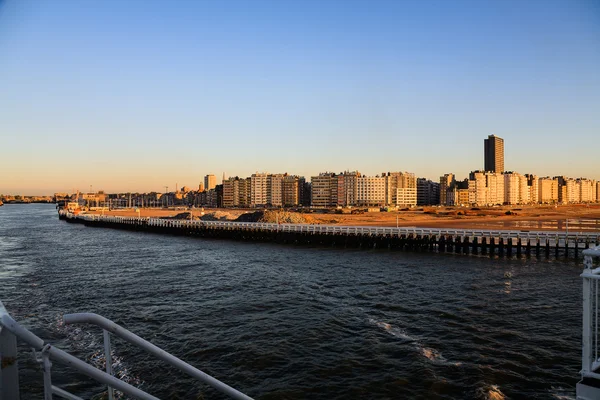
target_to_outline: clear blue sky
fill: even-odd
[[[287,172],[310,176],[322,171],[358,170],[369,175],[398,169],[436,180],[444,173],[453,172],[460,178],[483,166],[483,139],[493,133],[505,139],[507,170],[544,175],[563,175],[600,179],[600,6],[599,0],[439,1],[285,1],[60,1],[0,0],[0,193],[49,193],[71,189],[140,190],[163,190],[163,185],[196,186],[206,173],[247,176],[256,171]]]

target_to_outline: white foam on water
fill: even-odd
[[[404,329],[397,327],[385,322],[375,320],[371,318],[367,321],[377,326],[388,333],[393,336],[413,343],[416,351],[420,353],[424,357],[433,363],[445,365],[460,366],[462,362],[450,362],[437,350],[433,348],[424,346],[418,338],[409,335]]]
[[[477,391],[477,397],[487,400],[505,400],[506,396],[502,393],[498,385],[485,385],[487,386],[480,387]]]
[[[573,394],[574,389],[567,389],[560,387],[551,387],[550,393],[553,399],[562,400],[576,400],[576,397],[574,393]]]
[[[497,385],[491,385],[489,389],[488,390],[488,397],[486,397],[490,400],[503,400],[506,398],[505,396],[500,390]]]
[[[377,321],[373,319],[369,319],[369,322],[377,326],[387,332],[391,335],[398,338],[408,341],[415,342],[417,341],[417,339],[408,335],[405,330],[398,327],[393,326],[388,323],[382,322]]]
[[[59,314],[52,325],[53,330],[65,336],[68,340],[70,346],[78,351],[95,350],[87,359],[86,362],[101,370],[106,370],[106,358],[104,352],[104,345],[103,340],[99,341],[95,335],[75,325],[68,325],[64,323],[62,315]],[[139,387],[145,382],[138,377],[131,374],[123,358],[117,355],[114,349],[111,349],[112,366],[113,374],[121,380],[134,386]],[[115,392],[115,398],[119,399],[125,398],[121,392]]]

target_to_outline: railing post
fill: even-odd
[[[49,345],[46,345],[41,352],[41,365],[43,373],[44,389],[44,400],[52,400],[53,396],[52,395],[51,370],[52,363],[50,361],[48,352],[49,348]]]
[[[104,343],[105,357],[106,369],[106,373],[112,376],[112,361],[111,350],[110,335],[107,330],[103,329]],[[112,386],[107,386],[108,390],[108,400],[114,400],[114,392]]]
[[[0,400],[19,400],[19,382],[17,356],[17,344],[16,337],[7,329],[0,325]],[[0,308],[4,307],[0,301]]]
[[[583,311],[582,352],[582,374],[592,372],[593,356],[593,346],[592,323],[592,287],[593,279],[585,276],[583,278]],[[592,256],[586,255],[584,259],[584,274],[592,272],[593,267]]]

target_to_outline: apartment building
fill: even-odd
[[[440,184],[424,178],[417,178],[417,205],[436,205],[440,203],[440,191],[439,193]]]
[[[417,179],[414,173],[404,172],[389,172],[381,174],[385,181],[385,204],[395,206],[412,206],[416,205],[417,191]]]
[[[204,177],[204,190],[208,190],[207,191],[215,188],[216,186],[216,176],[212,174],[209,174]]]
[[[359,176],[357,179],[357,184],[356,205],[361,206],[382,206],[386,204],[386,179],[383,177],[375,177]],[[415,191],[415,205],[416,203],[416,189]]]
[[[501,205],[505,203],[504,197],[505,193],[504,182],[504,177],[502,173],[491,173],[487,173],[486,176],[488,192],[488,205]]]
[[[337,205],[342,206],[350,206],[358,204],[358,180],[361,175],[359,171],[353,171],[351,172],[347,171],[338,175],[337,176]]]
[[[558,179],[548,177],[544,177],[538,179],[538,191],[539,189],[538,201],[539,203],[548,204],[557,203],[559,200],[559,186]]]
[[[251,178],[250,198],[251,196],[250,207],[265,207],[268,203],[267,193],[268,181],[268,174],[264,173],[256,173],[251,175],[250,180]]]
[[[597,198],[596,189],[596,185],[597,185],[596,181],[581,178],[578,179],[580,190],[580,202],[584,203],[589,202],[596,202]]]
[[[488,205],[488,193],[487,180],[486,173],[481,171],[474,171],[469,174],[468,188],[469,194],[469,204],[478,205]]]
[[[581,203],[581,182],[577,180],[570,178],[563,177],[559,177],[559,202],[564,204]]]
[[[311,203],[313,207],[325,208],[337,206],[338,180],[337,174],[325,172],[327,173],[321,173],[317,176],[311,177]]]
[[[312,203],[312,186],[311,182],[307,182],[303,176],[299,181],[300,199],[300,204],[304,206],[310,206]]]
[[[503,174],[504,176],[504,203],[509,204],[529,204],[529,189],[528,180],[526,176],[513,172],[508,172]]]
[[[528,191],[529,203],[534,204],[540,203],[539,198],[539,180],[538,176],[530,174],[526,174],[525,176],[527,179]]]
[[[469,204],[469,193],[468,188],[460,188],[456,185],[447,191],[447,205],[452,206],[465,206]]]
[[[411,187],[407,187],[403,188],[397,188],[395,196],[393,196],[393,205],[399,207],[412,207],[417,205],[417,188]]]
[[[304,184],[304,179],[294,175],[284,175],[282,181],[282,202],[284,207],[290,207],[299,205],[302,202],[301,197],[302,188]]]
[[[233,177],[223,181],[223,207],[249,207],[251,203],[251,178],[245,178]]]
[[[267,199],[266,204],[275,207],[283,207],[283,184],[284,174],[271,174],[267,176]]]
[[[450,173],[444,175],[440,177],[440,184],[439,188],[440,192],[440,204],[445,205],[449,204],[448,203],[447,198],[447,191],[454,186],[455,182],[455,178],[454,174]]]
[[[486,172],[490,172],[501,173],[504,171],[504,140],[501,138],[494,135],[489,135],[487,139],[484,139],[484,168]]]

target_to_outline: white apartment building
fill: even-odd
[[[596,181],[585,179],[579,179],[580,191],[580,202],[594,202],[597,200],[596,187],[597,184]]]
[[[383,177],[371,177],[361,176],[357,178],[357,199],[356,204],[360,206],[382,206],[386,204],[386,179]],[[415,205],[416,203],[416,187],[415,189]]]
[[[504,178],[502,173],[496,173],[487,173],[486,175],[488,191],[488,204],[492,205],[503,204],[505,192],[504,187]]]
[[[400,207],[411,207],[417,205],[417,188],[396,188],[396,194],[394,200],[394,205]]]
[[[501,173],[476,171],[470,173],[467,199],[472,205],[483,206],[501,204],[505,203],[505,176]]]
[[[581,203],[581,182],[577,180],[571,179],[570,178],[565,180],[566,194],[566,198],[563,198],[563,203]]]
[[[209,174],[204,177],[204,190],[208,191],[215,188],[216,186],[216,176],[212,174]]]
[[[535,204],[539,203],[539,180],[538,176],[529,174],[524,175],[527,177],[528,189],[529,203]]]
[[[469,203],[480,206],[488,204],[488,193],[486,173],[479,171],[475,171],[470,174],[469,187]]]
[[[251,186],[250,207],[257,207],[264,206],[268,204],[267,195],[268,174],[264,173],[256,173],[251,175]]]
[[[545,204],[550,203],[554,203],[558,202],[559,198],[558,193],[558,179],[547,177],[539,178],[538,182],[538,186],[539,192],[538,201]]]
[[[508,173],[504,175],[504,187],[505,191],[504,198],[508,204],[519,204],[519,195],[520,191],[519,188],[520,182],[518,174],[512,173]]]
[[[525,204],[529,203],[529,190],[528,181],[527,177],[517,173],[510,172],[504,174],[504,203],[511,204]]]

